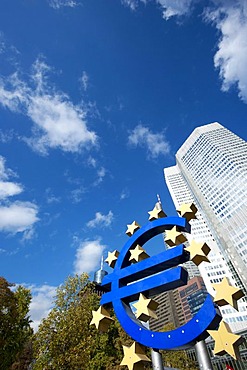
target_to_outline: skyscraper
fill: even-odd
[[[247,143],[242,139],[218,123],[212,123],[195,129],[176,154],[176,166],[165,168],[164,172],[167,185],[176,208],[185,203],[194,202],[198,209],[197,219],[191,221],[192,229],[189,239],[205,241],[211,247],[210,258],[211,264],[203,262],[199,267],[202,276],[208,291],[213,295],[212,283],[219,283],[225,275],[232,284],[243,289],[246,294],[247,286],[247,164]],[[234,331],[247,327],[247,307],[245,297],[239,304],[239,312],[229,306],[223,306],[221,310],[225,320],[229,323]]]

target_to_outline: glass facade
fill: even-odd
[[[176,154],[176,166],[170,167],[164,170],[166,182],[176,208],[185,203],[194,202],[198,208],[197,219],[191,221],[192,231],[188,237],[189,241],[193,239],[207,242],[211,249],[209,256],[211,264],[203,262],[199,268],[207,289],[213,296],[212,284],[220,282],[225,275],[233,285],[242,288],[246,293],[247,283],[247,221],[247,163],[247,143],[236,135],[228,130],[218,123],[212,123],[195,129]],[[239,312],[229,306],[225,306],[221,310],[225,321],[229,323],[233,331],[241,330],[247,327],[247,307],[245,297],[239,304]]]

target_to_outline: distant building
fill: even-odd
[[[203,304],[205,300],[207,294],[208,294],[203,280],[201,276],[196,276],[189,280],[186,286],[178,287],[178,291],[180,298],[184,316],[185,320],[185,322],[189,321],[199,310]]]
[[[195,203],[198,209],[197,220],[191,220],[191,234],[187,234],[189,242],[191,239],[207,242],[211,249],[209,256],[211,264],[204,262],[200,264],[199,269],[209,293],[214,294],[212,283],[219,283],[225,275],[232,284],[246,291],[247,283],[247,162],[247,143],[218,123],[212,123],[195,129],[176,154],[176,166],[164,168],[165,180],[176,208],[185,203]],[[220,308],[225,321],[229,323],[233,332],[247,328],[247,309],[246,298],[239,300],[239,312],[228,305]]]
[[[103,259],[103,255],[101,261],[101,265],[100,269],[96,271],[94,275],[94,279],[93,281],[95,284],[95,291],[98,295],[102,296],[101,295],[106,292],[106,290],[105,288],[101,286],[103,279],[107,274],[108,276],[108,272],[103,269],[104,260]]]

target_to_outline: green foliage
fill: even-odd
[[[31,300],[31,294],[29,290],[21,286],[18,287],[15,291],[11,290],[12,284],[2,277],[0,277],[0,360],[1,358],[0,366],[0,370],[5,370],[10,369],[13,364],[18,363],[20,355],[21,357],[32,335],[32,330],[30,326],[30,320],[28,316],[29,307]],[[28,367],[22,367],[23,370]]]
[[[119,336],[118,327],[113,323],[107,333],[100,333],[94,326],[90,326],[90,322],[92,318],[92,310],[98,310],[100,299],[94,291],[94,284],[89,281],[87,274],[68,278],[64,285],[58,288],[54,306],[47,318],[41,324],[38,331],[35,336],[34,345],[35,357],[34,370],[52,369],[57,370],[76,370],[80,369],[89,370],[117,370],[123,355],[118,340]]]

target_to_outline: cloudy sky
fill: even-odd
[[[34,296],[32,304],[32,317],[36,327],[42,315],[47,314],[55,289],[68,275],[85,271],[91,274],[99,268],[101,255],[106,256],[108,250],[120,249],[128,238],[125,234],[126,225],[136,220],[142,225],[148,221],[148,211],[152,209],[156,201],[156,193],[160,194],[164,209],[169,216],[175,214],[163,177],[163,168],[175,164],[175,153],[196,126],[217,121],[247,140],[247,0],[206,1],[192,0],[68,0],[3,0],[0,5],[0,252],[1,274],[11,282],[24,284],[32,289]]]

